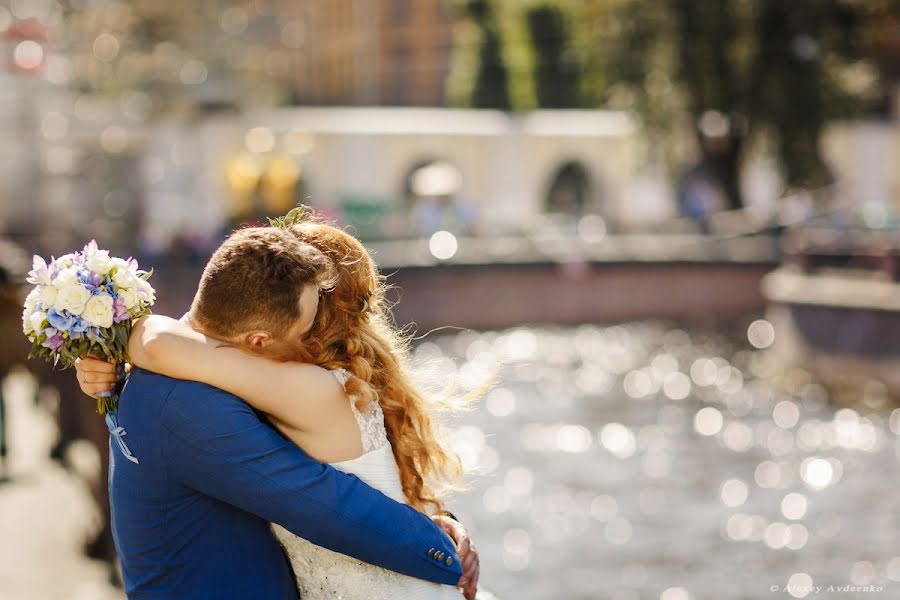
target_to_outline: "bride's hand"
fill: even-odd
[[[456,520],[444,515],[436,515],[431,518],[439,526],[452,538],[456,545],[459,558],[462,564],[463,574],[457,585],[463,592],[464,596],[467,600],[475,600],[480,570],[478,553],[468,534],[466,528]]]
[[[75,364],[77,380],[82,391],[87,395],[91,397],[96,397],[99,393],[112,391],[117,383],[117,375],[115,365],[92,357],[82,359],[78,359]]]

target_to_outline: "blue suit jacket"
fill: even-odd
[[[356,478],[315,461],[259,419],[247,404],[222,390],[194,382],[181,381],[137,369],[130,376],[121,397],[117,423],[126,431],[122,439],[140,464],[129,461],[112,438],[109,488],[113,531],[123,570],[126,592],[131,600],[158,599],[174,600],[235,599],[296,600],[297,592],[290,567],[268,524],[272,521],[319,545],[398,572],[444,584],[456,584],[462,572],[451,539],[422,514],[381,494]],[[446,555],[440,562],[431,556],[439,551]]]

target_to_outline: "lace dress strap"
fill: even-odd
[[[383,410],[378,402],[372,402],[362,411],[358,410],[355,403],[357,397],[348,395],[350,406],[356,420],[360,432],[364,454],[379,449],[388,443],[384,421]],[[341,386],[345,388],[347,382],[353,375],[347,370],[340,368],[331,371]]]
[[[338,381],[341,384],[342,388],[345,387],[346,383],[351,377],[351,373],[345,369],[339,368],[331,371],[332,374]]]

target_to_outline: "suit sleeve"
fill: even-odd
[[[184,485],[278,524],[313,543],[393,571],[442,584],[456,584],[462,573],[453,541],[427,517],[409,506],[394,501],[355,477],[313,460],[295,445],[259,420],[248,405],[226,392],[202,384],[178,383],[166,401],[162,423],[162,452],[171,476]]]

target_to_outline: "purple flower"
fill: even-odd
[[[48,338],[41,345],[52,350],[57,350],[64,344],[64,340],[61,333],[57,332],[53,336]]]
[[[113,322],[118,323],[127,320],[130,316],[127,309],[126,310],[124,299],[119,297],[114,300],[113,307],[114,314],[113,317]]]
[[[82,285],[92,292],[96,292],[97,288],[102,284],[103,280],[102,276],[85,269],[80,269],[78,272],[78,278]]]

